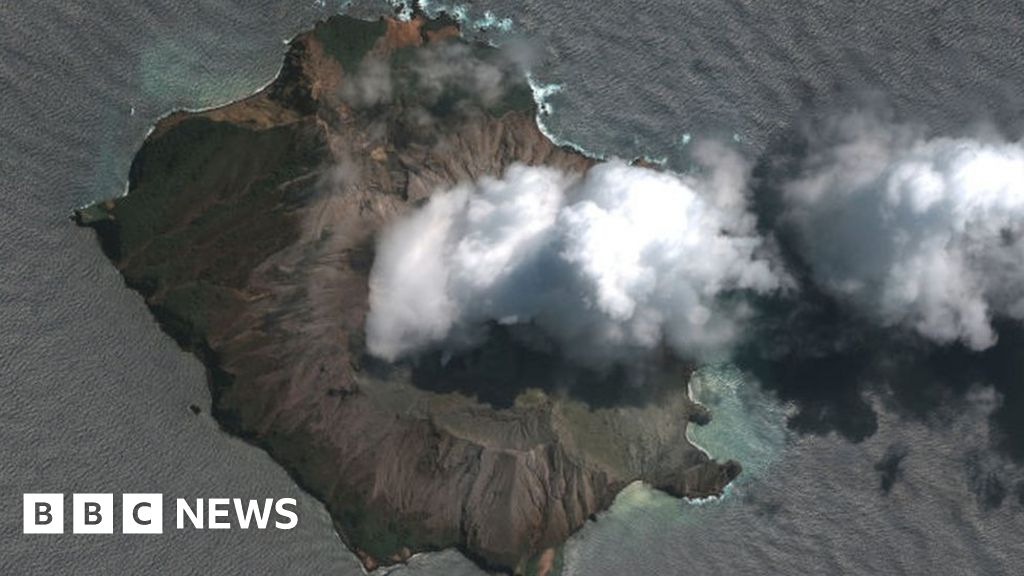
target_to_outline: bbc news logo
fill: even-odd
[[[270,527],[286,530],[297,527],[296,500],[292,498],[253,500],[234,498],[183,499],[175,499],[175,529],[266,529]],[[164,529],[163,514],[164,496],[156,493],[127,493],[120,496],[120,529],[122,534],[162,534]],[[71,518],[72,534],[113,534],[116,514],[113,494],[77,493],[72,495]],[[60,493],[23,494],[23,534],[63,534],[65,528],[64,495]]]

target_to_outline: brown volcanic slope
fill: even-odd
[[[228,430],[262,446],[327,506],[342,537],[368,566],[401,561],[414,552],[455,546],[487,567],[522,572],[533,568],[538,553],[560,544],[589,517],[607,507],[621,488],[638,478],[673,494],[697,497],[717,494],[740,471],[737,463],[717,464],[685,440],[686,423],[702,414],[686,397],[686,367],[668,358],[654,361],[649,382],[639,388],[565,365],[554,356],[525,350],[497,329],[489,345],[442,365],[430,354],[416,363],[383,364],[364,355],[363,332],[375,233],[438,189],[487,175],[499,175],[513,162],[548,165],[575,172],[586,171],[595,161],[551,143],[538,129],[529,87],[499,50],[463,41],[453,23],[441,20],[367,22],[336,16],[293,40],[278,79],[258,94],[216,110],[173,114],[161,120],[132,163],[129,195],[79,211],[78,221],[95,229],[105,251],[131,286],[142,294],[163,328],[207,365],[215,417]]]

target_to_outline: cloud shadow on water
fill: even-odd
[[[992,448],[1024,464],[1024,375],[1024,329],[1020,322],[996,318],[991,323],[999,338],[994,346],[979,352],[960,344],[937,345],[905,328],[879,326],[815,287],[808,266],[797,251],[795,234],[784,222],[783,186],[798,176],[804,159],[814,145],[807,135],[815,130],[812,124],[789,129],[764,151],[752,173],[755,208],[762,234],[771,235],[801,289],[793,297],[760,303],[761,314],[748,342],[740,351],[736,361],[784,401],[792,402],[797,408],[788,425],[797,432],[822,435],[834,432],[856,443],[876,434],[879,420],[865,393],[874,392],[891,401],[892,407],[903,417],[929,423],[940,423],[949,405],[960,405],[977,385],[993,387],[999,399],[988,413],[992,431]],[[880,471],[884,490],[898,475],[898,459]],[[897,471],[890,483],[884,477],[892,469]],[[1001,491],[986,490],[997,496]]]

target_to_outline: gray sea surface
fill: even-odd
[[[72,208],[123,192],[129,162],[154,120],[173,108],[212,106],[253,92],[275,76],[287,38],[345,6],[336,3],[207,0],[195,3],[149,0],[64,3],[48,1],[0,4],[0,418],[0,574],[360,574],[362,568],[336,537],[326,512],[261,451],[222,433],[208,414],[209,396],[201,366],[161,332],[137,294],[127,290],[88,232],[67,220]],[[755,158],[807,116],[843,113],[869,103],[940,133],[959,134],[986,124],[1016,139],[1024,126],[1024,4],[1010,0],[863,2],[716,0],[581,3],[531,0],[480,2],[462,7],[470,24],[511,19],[511,29],[478,32],[498,42],[521,35],[541,49],[532,74],[539,83],[560,85],[542,122],[555,136],[600,154],[665,158],[672,164],[685,162],[687,137],[721,137]],[[712,425],[692,431],[692,438],[715,456],[741,459],[746,471],[722,500],[687,504],[635,484],[567,544],[564,555],[570,574],[1018,574],[1024,564],[1024,476],[1017,465],[991,448],[988,414],[1002,400],[984,381],[926,418],[906,419],[883,392],[868,398],[878,415],[878,431],[858,444],[835,434],[803,436],[785,426],[793,408],[729,365],[705,367],[693,392],[716,413]],[[161,536],[22,536],[21,496],[25,492],[158,492],[177,497],[297,497],[301,524],[293,531],[168,531]],[[396,574],[473,574],[479,572],[455,551],[417,556]],[[357,14],[380,12],[381,4],[359,4]]]

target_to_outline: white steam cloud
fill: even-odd
[[[340,90],[341,98],[352,106],[361,107],[390,103],[404,95],[422,104],[435,104],[448,97],[453,101],[472,100],[487,107],[497,104],[513,89],[522,84],[522,70],[527,68],[533,56],[532,48],[513,43],[499,51],[480,50],[461,43],[443,43],[429,45],[416,51],[414,61],[394,69],[392,60],[371,54],[364,59],[355,73],[345,77]]]
[[[452,350],[481,343],[490,323],[536,326],[573,358],[591,363],[621,360],[666,345],[683,357],[706,359],[729,353],[754,313],[751,295],[774,295],[791,284],[770,245],[758,233],[747,200],[747,165],[733,153],[716,146],[702,146],[695,155],[705,168],[699,176],[684,176],[610,161],[578,177],[550,168],[515,165],[501,178],[486,178],[435,194],[427,204],[390,228],[381,238],[372,274],[367,335],[370,352],[389,361],[435,346]],[[988,140],[926,138],[906,127],[887,127],[867,117],[848,117],[812,146],[800,177],[784,185],[784,222],[796,232],[796,246],[815,285],[881,326],[905,328],[941,345],[959,343],[978,351],[995,344],[994,318],[1024,319],[1024,145]]]
[[[691,177],[630,166],[618,160],[600,164],[579,178],[551,168],[513,165],[502,178],[488,178],[435,194],[426,205],[392,227],[381,237],[370,281],[370,313],[366,323],[369,352],[390,361],[432,346],[456,348],[477,343],[486,336],[487,322],[535,325],[572,357],[598,363],[667,345],[686,357],[708,357],[725,353],[735,343],[752,311],[738,292],[770,293],[783,287],[784,279],[771,265],[748,208],[744,191],[746,168],[736,156],[723,149],[708,146],[701,155],[709,169],[707,176]]]
[[[977,351],[994,345],[997,336],[991,324],[994,315],[1024,320],[1024,146],[944,138],[926,140],[907,129],[884,128],[869,119],[850,118],[839,126],[841,144],[828,146],[810,158],[804,176],[787,187],[788,217],[798,232],[799,246],[817,285],[884,325],[906,327],[942,345],[959,341]]]

